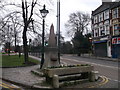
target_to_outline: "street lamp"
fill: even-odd
[[[40,10],[41,16],[42,14],[43,22],[43,26],[42,24],[43,29],[42,34],[42,53],[41,64],[40,69],[41,69],[44,63],[44,35],[45,23],[45,19],[46,15],[50,12],[47,10],[46,11],[45,5],[44,5],[42,10]]]

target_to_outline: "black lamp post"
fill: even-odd
[[[42,10],[40,10],[41,15],[42,15],[43,20],[43,24],[42,28],[43,26],[42,37],[42,55],[40,68],[41,69],[44,63],[44,36],[45,24],[45,19],[46,15],[50,12],[47,10],[46,11],[45,5],[44,5]]]

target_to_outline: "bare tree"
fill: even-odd
[[[5,42],[8,42],[8,41],[12,43],[13,40],[13,36],[12,36],[12,29],[11,29],[11,26],[10,23],[8,23],[4,26],[5,22],[2,22],[0,24],[2,26],[2,28],[0,28],[0,36],[2,37],[0,38],[1,44],[4,44]],[[4,27],[3,26],[4,26]]]
[[[75,33],[75,32],[79,32],[84,33],[85,30],[88,30],[88,26],[90,22],[90,15],[86,13],[78,12],[74,12],[76,13],[71,13],[69,17],[69,19],[65,25],[68,36],[69,35],[73,37]]]
[[[27,39],[26,32],[27,34],[27,29],[30,23],[33,22],[32,15],[33,17],[33,9],[35,6],[37,2],[37,0],[36,1],[32,0],[31,9],[29,17],[28,14],[28,8],[27,1],[25,0],[26,1],[22,0],[22,12],[24,24],[23,34],[23,38],[22,36],[23,40],[24,54],[25,63],[29,62],[28,61],[28,52]]]
[[[22,25],[19,23],[18,18],[19,18],[21,17],[16,14],[14,17],[12,15],[11,17],[12,24],[13,34],[15,47],[16,50],[17,42],[19,43],[20,41],[19,37],[20,39],[19,34],[21,31],[21,29]]]
[[[21,33],[21,28],[22,26],[19,21],[19,17],[16,12],[15,14],[13,13],[11,13],[9,14],[3,18],[1,19],[0,26],[1,26],[0,29],[0,33],[1,37],[0,40],[3,44],[7,42],[8,41],[13,43],[14,42],[15,42],[15,46],[16,48],[16,43],[19,42],[20,42],[19,35],[20,31]],[[9,38],[4,38],[7,37],[8,37],[9,35]],[[6,40],[9,39],[11,40]],[[9,29],[8,27],[9,25]]]
[[[40,37],[41,35],[41,31],[42,23],[41,25],[42,21],[41,20],[42,18],[39,11],[40,7],[42,7],[41,2],[44,2],[50,4],[47,6],[50,6],[51,2],[52,3],[51,1],[53,0],[37,0],[39,1],[35,0],[30,0],[33,2],[31,2],[28,0],[28,3],[27,0],[21,0],[21,4],[19,4],[15,2],[8,3],[6,2],[2,3],[2,10],[5,10],[4,13],[5,11],[5,15],[4,16],[0,15],[3,21],[5,21],[9,20],[10,17],[12,19],[10,19],[11,21],[13,24],[12,30],[14,31],[16,27],[18,29],[20,26],[21,25],[23,30],[22,35],[23,42],[24,54],[24,59],[26,64],[28,61],[28,53],[27,38],[28,37],[27,34],[31,32],[35,33],[37,36],[37,33]],[[16,17],[18,13],[20,16],[20,17],[16,19],[14,16],[16,15]],[[2,27],[1,26],[0,29],[2,30],[1,28],[2,28],[7,25],[6,24],[5,22]],[[8,8],[9,6],[12,7],[17,7],[13,9]],[[14,38],[15,37],[18,35],[14,34]],[[50,9],[50,7],[49,7],[49,11]],[[16,30],[15,32],[17,33]],[[16,43],[16,40],[15,41]]]

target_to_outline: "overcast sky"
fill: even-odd
[[[60,0],[61,8],[60,6],[61,12],[60,10],[61,14],[60,12],[61,19],[60,17],[61,23],[61,28],[60,26],[62,34],[65,38],[65,41],[70,40],[70,38],[66,37],[65,32],[65,28],[64,26],[68,19],[69,19],[69,15],[74,12],[79,11],[86,12],[90,14],[91,14],[93,10],[94,10],[102,4],[102,0]],[[46,23],[49,22],[49,28],[50,26],[53,22],[55,29],[56,32],[56,29],[57,17],[56,19],[57,11],[57,0],[53,0],[54,4],[53,8],[54,10],[49,12],[48,16],[46,18]],[[18,1],[18,2],[22,0],[7,0],[8,1],[6,2],[11,1],[15,2]],[[47,0],[43,0],[43,1],[42,5],[43,4],[46,4],[46,2],[44,2],[44,1],[48,1]],[[47,9],[49,10],[49,8],[48,9],[47,6],[48,7],[50,7],[46,5],[46,7]]]
[[[65,27],[64,26],[68,19],[69,19],[69,15],[74,12],[79,11],[85,12],[86,14],[86,12],[90,14],[91,16],[92,11],[93,11],[97,8],[102,4],[102,0],[60,0],[60,6],[61,4],[60,8],[61,12],[60,10],[61,14],[60,12],[61,19],[60,17],[61,23],[61,31],[63,36],[65,36],[65,40],[70,40],[70,38],[66,37],[65,32]],[[55,7],[54,5],[55,9],[56,11],[57,9],[55,8],[57,8],[56,4],[57,6],[57,1],[58,0],[54,1]],[[116,0],[111,0],[114,1]]]
[[[62,34],[65,38],[65,40],[70,40],[70,38],[66,37],[65,32],[65,28],[64,26],[68,19],[69,19],[69,15],[74,12],[79,11],[86,12],[90,14],[92,14],[90,13],[102,4],[102,0],[60,0],[60,8],[61,12],[60,10],[61,14],[60,12],[61,19],[60,17],[61,22],[61,26],[60,28],[62,29],[60,29],[62,33]],[[49,23],[49,28],[52,23],[53,23],[55,28],[55,32],[56,30],[57,17],[56,19],[57,12],[57,0],[53,0],[54,6],[52,7],[53,9],[53,11],[50,11],[49,8],[51,7],[48,5],[46,3],[47,0],[40,0],[43,2],[40,4],[46,4],[46,5],[46,7],[49,11],[49,14],[47,15],[46,19],[46,23],[49,22],[48,25]],[[12,1],[17,3],[18,1],[18,3],[22,1],[20,0],[6,0],[4,1],[10,2]],[[41,7],[40,9],[42,9]]]
[[[74,12],[79,11],[86,12],[90,14],[92,14],[90,13],[102,4],[102,1],[100,0],[60,0],[60,11],[61,9],[60,13],[61,19],[60,17],[61,23],[61,31],[63,36],[66,36],[65,33],[65,27],[64,26],[68,19],[69,19],[69,15]],[[54,23],[55,31],[56,29],[56,16],[57,12],[56,14],[57,8],[57,1],[58,0],[54,1],[54,5],[55,9],[54,7],[55,12],[54,15],[51,16],[55,19],[50,21]],[[70,40],[70,38],[66,37],[65,38],[65,40]],[[50,15],[48,15],[47,19],[48,19]]]

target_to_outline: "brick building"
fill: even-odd
[[[97,56],[108,57],[119,58],[120,56],[120,2],[102,2],[102,6],[101,4],[96,10],[92,11],[92,29],[93,37],[92,41],[93,43],[93,47],[94,55]]]

